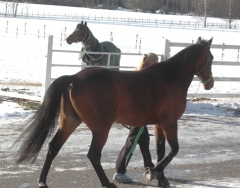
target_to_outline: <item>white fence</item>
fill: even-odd
[[[131,17],[113,17],[86,15],[81,14],[83,15],[74,14],[76,15],[56,14],[50,14],[52,13],[45,14],[23,13],[19,13],[14,16],[10,13],[5,14],[5,9],[2,13],[0,9],[0,16],[5,17],[11,18],[12,17],[16,18],[33,19],[54,20],[69,21],[79,22],[79,20],[86,21],[90,23],[94,23],[118,25],[138,26],[147,27],[165,28],[186,29],[201,30],[222,31],[235,32],[239,32],[240,27],[238,23],[233,23],[230,25],[226,22],[227,23],[215,22],[206,22],[206,26],[205,26],[203,21],[184,21],[180,19],[177,22],[176,20],[156,19],[143,18]],[[179,19],[182,16],[178,15]]]
[[[48,54],[45,78],[45,80],[42,87],[43,87],[43,94],[44,94],[46,90],[51,83],[55,78],[51,78],[51,68],[54,66],[60,66],[64,67],[68,66],[77,67],[90,67],[86,65],[76,65],[52,64],[52,53],[54,52],[69,53],[79,53],[79,51],[74,51],[54,50],[53,47],[53,36],[49,36],[48,49]],[[165,39],[165,41],[163,45],[165,46],[164,54],[162,55],[163,59],[170,58],[170,49],[173,47],[186,47],[192,44],[188,43],[182,43],[170,42],[169,40]],[[202,94],[197,94],[198,97],[218,98],[233,97],[240,97],[240,94],[234,94],[224,93],[218,94],[220,93],[210,94],[206,94],[200,93]],[[240,45],[222,45],[212,44],[210,49],[240,49]],[[240,66],[240,62],[220,61],[213,61],[213,65],[234,66]],[[218,82],[225,81],[236,82],[240,82],[240,77],[236,78],[228,77],[214,77],[214,80]],[[142,54],[132,53],[133,54],[128,53],[121,53],[121,55],[140,55]],[[104,54],[108,54],[109,58],[109,60],[111,55],[120,55],[117,53],[105,53],[104,51]],[[188,97],[192,97],[196,94],[190,93],[188,93]],[[133,69],[135,67],[125,67],[121,66],[117,68],[131,68]],[[197,77],[194,77],[193,81],[199,81]],[[108,66],[104,66],[108,68],[112,68],[114,67]],[[97,52],[101,55],[103,53]],[[96,52],[92,52],[92,53],[97,54]]]
[[[52,57],[53,53],[79,53],[79,51],[75,51],[57,50],[53,49],[53,36],[49,36],[48,41],[48,45],[47,60],[45,69],[44,74],[44,80],[42,84],[42,96],[44,96],[45,92],[51,83],[55,78],[53,78],[51,74],[52,72],[52,67],[89,67],[91,66],[83,65],[60,64],[54,64],[52,61]],[[183,48],[188,46],[192,44],[190,43],[184,43],[170,42],[169,40],[165,40],[164,44],[164,54],[160,55],[158,54],[161,58],[162,59],[170,58],[171,54],[170,53],[172,48],[178,47],[182,47]],[[240,94],[222,93],[199,93],[198,92],[197,97],[218,98],[223,98],[240,97]],[[26,96],[19,94],[11,94],[8,92],[0,92],[0,95],[2,95],[20,98],[32,100],[41,101],[42,97],[32,97]],[[238,50],[238,57],[237,57],[239,60],[239,53],[240,45],[222,45],[212,44],[210,49],[234,49]],[[232,82],[240,82],[240,77],[214,77],[215,82],[221,82],[225,81]],[[213,61],[213,65],[232,66],[240,66],[240,62],[228,61]],[[90,53],[99,54],[108,54],[109,58],[109,60],[111,55],[141,55],[143,54],[135,53],[110,53],[92,52]],[[113,68],[133,69],[136,67],[124,66],[117,67],[109,66],[104,66],[102,67]],[[188,93],[188,97],[191,97],[195,95],[194,93]],[[193,80],[194,81],[200,81],[195,76]]]
[[[52,58],[53,52],[66,53],[80,53],[80,51],[73,51],[61,50],[57,50],[53,49],[53,36],[51,35],[48,40],[48,47],[47,58],[47,62],[45,70],[44,81],[42,85],[42,96],[43,96],[49,86],[54,79],[56,79],[51,76],[52,71],[52,67],[77,67],[81,68],[92,67],[94,66],[88,65],[72,65],[68,63],[69,64],[58,64],[52,63]],[[130,66],[110,66],[110,59],[111,55],[129,55],[134,56],[132,55],[142,56],[142,54],[138,53],[122,53],[104,52],[88,52],[88,54],[107,54],[108,56],[108,65],[106,66],[102,66],[100,67],[109,68],[115,68],[126,69],[130,69],[134,70],[135,68],[136,67]],[[163,55],[162,54],[158,54],[156,55],[160,56],[161,61],[163,59]]]

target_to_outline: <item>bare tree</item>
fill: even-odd
[[[227,20],[229,29],[232,29],[233,25],[232,26],[232,22],[234,22],[234,18],[237,19],[239,15],[239,1],[233,0],[228,0],[228,15]],[[234,27],[235,29],[235,26]]]
[[[198,20],[203,22],[204,27],[207,27],[207,24],[208,10],[210,0],[203,0],[196,2],[195,0],[195,13],[194,17]]]
[[[204,0],[204,27],[206,27],[207,17],[207,0]]]
[[[0,2],[1,3],[5,4],[5,18],[7,16],[8,12],[8,2],[9,4],[8,0],[7,0]]]

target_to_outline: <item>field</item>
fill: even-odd
[[[179,135],[180,151],[166,170],[166,174],[173,188],[240,188],[240,164],[239,140],[240,126],[240,97],[228,99],[211,99],[188,101],[186,111],[179,121]],[[41,84],[44,72],[43,66],[46,62],[47,42],[47,35],[54,34],[54,49],[81,50],[81,44],[67,45],[65,41],[61,41],[61,33],[68,35],[72,32],[76,25],[77,21],[66,21],[12,18],[0,17],[0,62],[1,66],[0,73],[0,86],[1,90],[25,93],[36,96],[41,96]],[[161,42],[163,38],[178,42],[193,42],[200,36],[206,39],[213,37],[213,44],[238,44],[239,33],[237,32],[184,29],[175,29],[120,25],[104,24],[90,22],[87,24],[99,41],[110,40],[111,31],[113,35],[113,41],[124,52],[139,52],[139,46],[136,50],[136,35],[142,41],[141,53],[153,52],[161,54],[163,49]],[[18,124],[32,115],[36,106],[32,107],[14,99],[0,97],[0,157],[0,175],[1,187],[5,188],[28,187],[37,187],[36,180],[46,155],[47,142],[40,154],[35,164],[25,164],[15,167],[13,163],[15,149],[9,149],[19,134],[23,131],[24,127]],[[86,157],[91,141],[91,133],[84,124],[77,129],[64,146],[57,157],[49,174],[48,182],[50,187],[83,187],[100,187],[98,179],[89,161]],[[103,166],[110,180],[113,176],[116,158],[123,145],[129,131],[118,124],[114,124],[107,143],[103,150],[102,161]],[[194,20],[194,18],[186,16],[161,15],[100,10],[47,6],[48,10],[56,13],[60,12],[85,14],[101,16],[146,18],[153,19],[157,16],[159,19]],[[143,169],[141,153],[137,147],[128,168],[129,176],[135,180],[133,185],[116,184],[120,187],[152,187],[156,186],[156,181],[146,182],[142,177]],[[239,66],[234,67],[214,66],[213,71],[214,76],[226,76],[239,77]],[[240,93],[240,83],[222,83],[216,84],[211,92],[220,92]],[[56,53],[53,58],[54,63],[64,63],[69,62],[79,64],[78,54],[62,54]],[[238,61],[238,51],[224,51],[224,59],[221,51],[213,51],[214,59]],[[66,74],[72,74],[79,70],[71,68],[55,68],[52,74],[56,77]],[[121,65],[136,66],[141,56],[137,57],[122,57]],[[150,147],[154,162],[156,161],[154,137],[151,137],[151,143]],[[47,10],[44,6],[31,5],[30,10],[34,12]],[[194,83],[189,89],[193,92],[197,91],[198,83]],[[216,22],[223,22],[222,20],[215,18],[208,18]],[[153,135],[153,125],[149,125],[149,130]],[[171,53],[173,56],[179,49],[173,49]],[[25,23],[27,27],[26,36],[24,32]],[[46,32],[44,36],[44,26],[46,26]],[[6,33],[7,22],[9,27]],[[203,92],[202,88],[197,92]],[[40,33],[38,38],[38,29]]]

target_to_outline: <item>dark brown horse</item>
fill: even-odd
[[[47,137],[52,133],[56,124],[57,118],[61,121],[57,132],[49,144],[49,150],[38,181],[40,187],[47,187],[46,180],[52,161],[58,153],[60,149],[68,138],[79,125],[83,122],[87,125],[92,132],[92,142],[87,156],[90,160],[100,180],[103,187],[113,188],[118,187],[114,184],[110,183],[100,163],[102,149],[107,140],[110,128],[114,122],[135,126],[145,126],[149,124],[155,124],[155,130],[158,159],[158,163],[153,169],[149,169],[145,174],[150,179],[154,176],[160,177],[164,169],[178,152],[179,149],[177,133],[178,128],[177,121],[182,115],[186,107],[186,102],[187,92],[194,75],[197,75],[203,83],[204,89],[209,90],[213,87],[214,83],[211,70],[213,57],[210,51],[210,46],[213,40],[206,41],[199,38],[197,43],[190,46],[184,49],[168,60],[151,66],[140,71],[118,71],[101,68],[88,68],[74,75],[60,77],[51,84],[46,93],[42,104],[30,121],[28,128],[24,131],[16,142],[21,141],[21,146],[17,154],[17,164],[27,161],[34,161]],[[171,148],[169,153],[165,158],[165,137]]]
[[[82,22],[78,24],[77,25],[75,29],[66,39],[67,43],[69,44],[81,42],[83,47],[81,51],[84,51],[85,53],[84,55],[80,54],[80,57],[84,63],[85,62],[88,65],[103,66],[107,66],[108,64],[108,55],[106,54],[90,54],[87,52],[106,52],[121,53],[121,51],[116,45],[111,42],[108,41],[100,42],[94,36],[91,31],[88,27],[86,22],[84,23]],[[109,65],[111,66],[115,66],[119,67],[120,65],[120,55],[111,55],[109,61]],[[116,71],[120,68],[115,68]]]

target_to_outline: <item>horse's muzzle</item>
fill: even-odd
[[[213,88],[214,84],[214,80],[212,76],[210,80],[208,80],[210,81],[205,84],[203,84],[203,86],[205,90],[209,90]]]
[[[73,37],[70,36],[66,38],[66,41],[70,46],[74,41]]]

